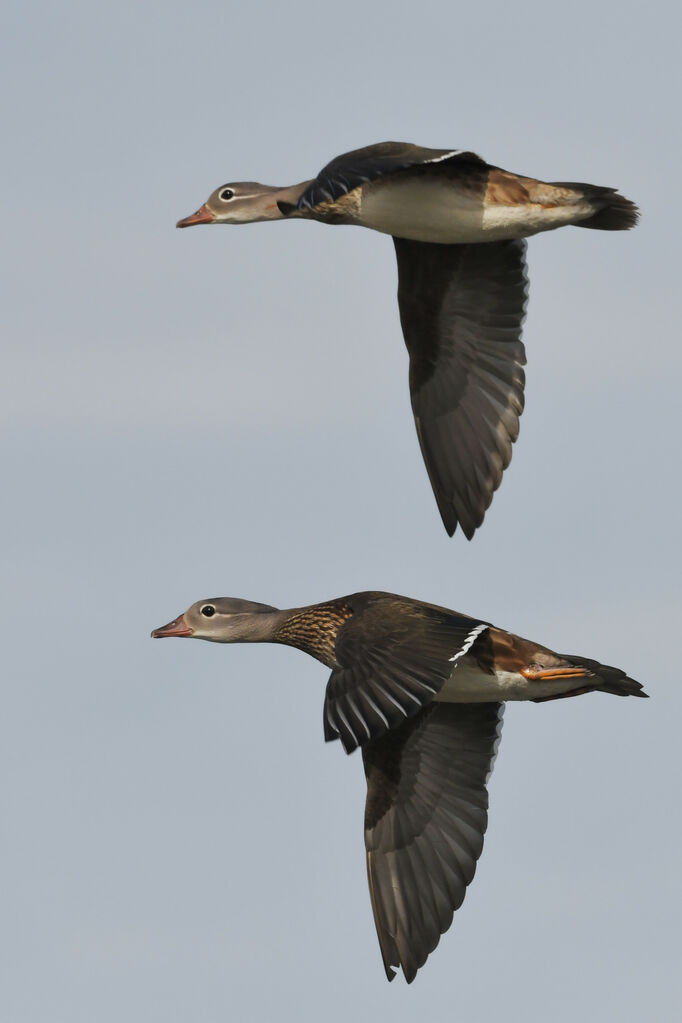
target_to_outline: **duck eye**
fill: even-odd
[[[208,618],[212,617],[215,613],[215,607],[209,604],[206,604],[201,609],[201,614]]]
[[[219,194],[219,198],[223,201],[228,201],[232,199],[235,194],[233,190],[229,188],[224,188]]]

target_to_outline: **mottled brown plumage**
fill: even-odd
[[[293,646],[314,657],[330,668],[335,665],[335,646],[339,629],[353,614],[351,608],[342,600],[335,600],[328,603],[320,604],[297,612],[284,621],[273,636],[275,642]]]

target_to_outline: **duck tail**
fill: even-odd
[[[578,222],[574,225],[583,228],[614,231],[631,229],[637,224],[639,217],[639,209],[633,202],[620,194],[616,189],[575,182],[551,182],[555,187],[573,189],[594,206],[594,214],[586,219]]]
[[[620,696],[634,696],[648,699],[648,694],[643,690],[643,686],[620,669],[606,665],[594,660],[577,656],[567,656],[566,660],[573,664],[587,668],[595,677],[594,690]]]

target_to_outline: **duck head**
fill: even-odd
[[[181,637],[198,638],[210,641],[224,643],[258,641],[267,641],[278,614],[277,609],[271,606],[234,598],[213,598],[195,602],[188,610],[166,625],[153,630],[151,634],[151,638]]]
[[[181,228],[202,224],[239,224],[270,220],[283,219],[283,215],[277,205],[277,199],[291,190],[261,184],[256,182],[235,182],[219,186],[196,212],[178,221],[176,227]]]

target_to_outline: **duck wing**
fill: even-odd
[[[384,965],[389,981],[396,975],[391,967],[401,967],[409,984],[451,923],[474,876],[487,825],[488,796],[486,784],[493,765],[501,733],[503,705],[499,703],[465,704],[434,703],[398,728],[362,748],[367,784],[365,836],[369,890]]]
[[[459,524],[469,540],[481,522],[510,460],[524,404],[525,350],[520,338],[528,294],[524,239],[461,245],[444,245],[394,238],[398,267],[398,298],[402,328],[410,359],[409,388],[421,450],[445,527],[451,536]]]
[[[334,201],[359,186],[400,170],[421,165],[459,161],[487,166],[483,160],[472,152],[453,149],[432,149],[406,143],[384,142],[355,150],[337,157],[325,166],[302,193],[293,209],[312,209],[320,203]]]
[[[330,741],[340,738],[345,750],[349,752],[403,723],[431,702],[453,670],[458,659],[466,653],[480,634],[489,627],[486,623],[433,606],[398,598],[378,600],[351,617],[340,629],[335,644],[336,664],[330,676],[325,694],[324,715],[325,740]]]

